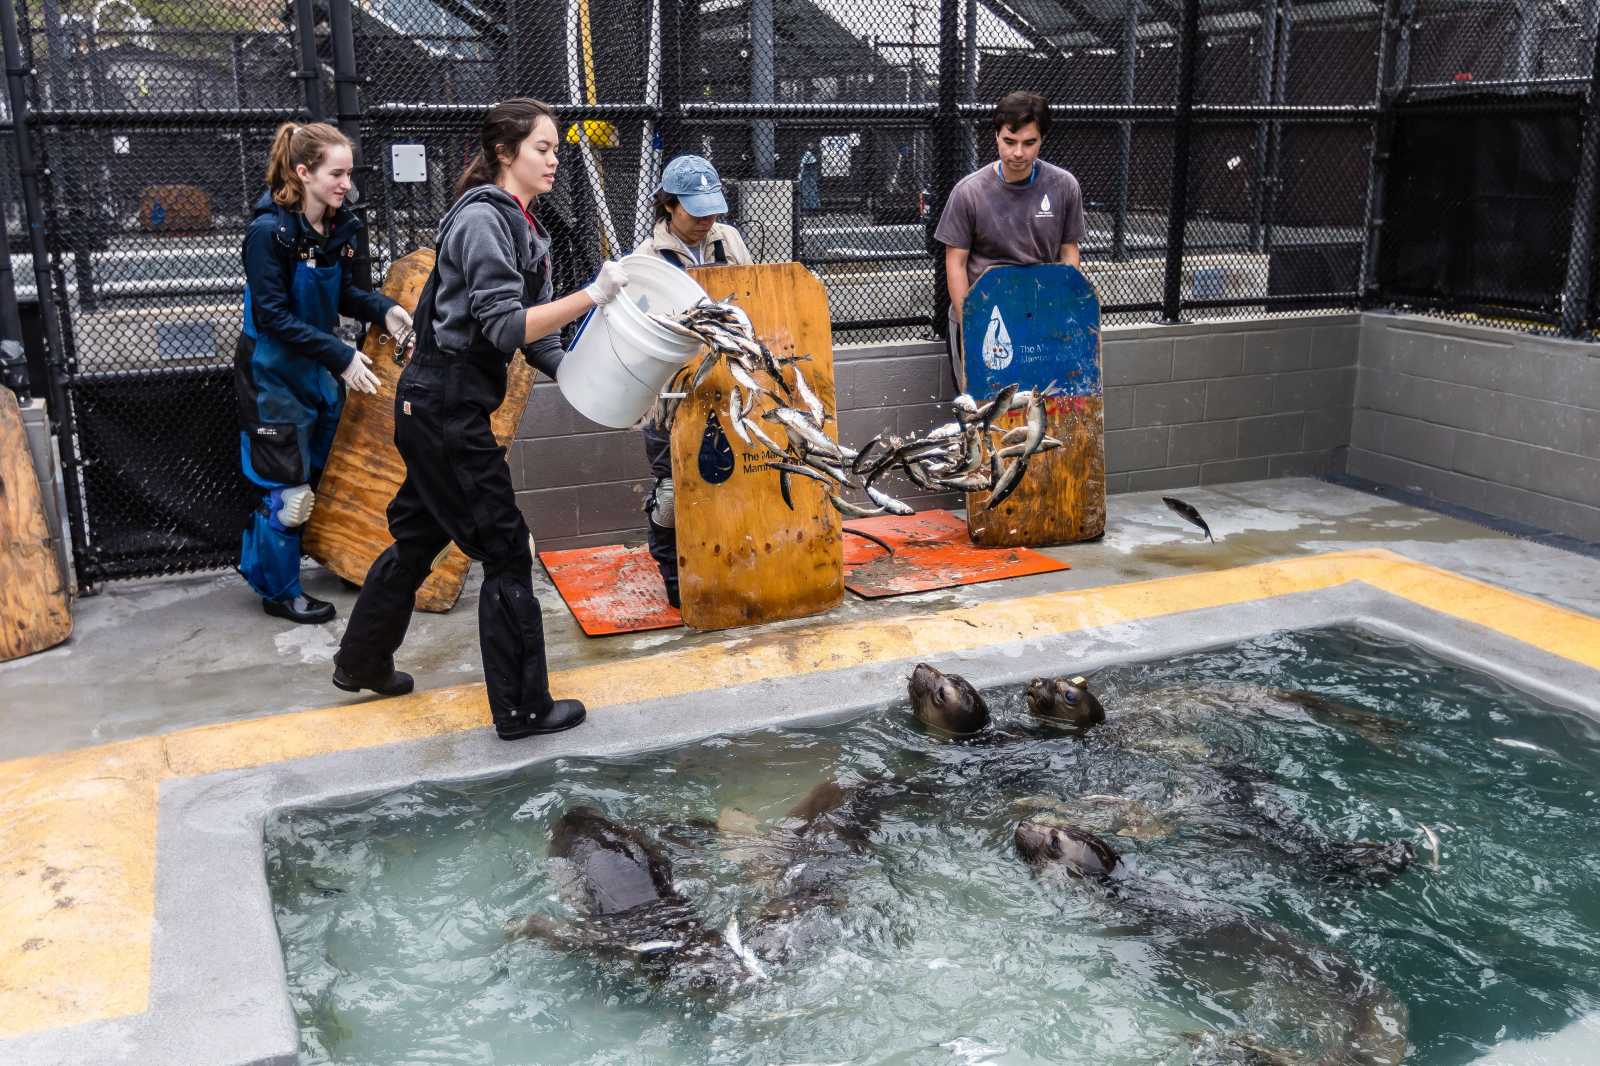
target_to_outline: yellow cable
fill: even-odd
[[[584,64],[586,101],[591,107],[598,102],[596,73],[594,59],[589,0],[579,0],[580,30]],[[598,153],[594,153],[588,137],[589,123],[586,119],[582,125],[582,139],[585,146],[590,152],[593,160],[599,192],[603,198],[605,191],[603,165]],[[612,256],[607,235],[602,226],[600,237],[601,255],[608,260]]]

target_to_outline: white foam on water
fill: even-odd
[[[1593,1066],[1597,1059],[1595,1042],[1600,1039],[1600,1012],[1593,1012],[1556,1033],[1540,1038],[1505,1041],[1469,1066]]]

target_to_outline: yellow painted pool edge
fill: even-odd
[[[0,763],[0,823],[7,826],[0,860],[0,1039],[147,1010],[154,898],[157,802],[162,781],[448,734],[488,725],[482,684],[428,691],[405,697],[187,729],[173,734]],[[1356,580],[1440,613],[1478,625],[1600,671],[1600,620],[1375,548],[1289,559],[1220,571],[1037,595],[930,614],[777,631],[552,673],[552,689],[595,708],[914,657],[925,657],[1328,588]]]

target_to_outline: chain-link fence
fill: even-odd
[[[687,151],[711,158],[728,184],[731,215],[758,261],[801,260],[826,283],[838,342],[928,337],[944,328],[943,253],[930,234],[958,178],[996,159],[990,109],[1009,90],[1037,90],[1054,104],[1044,156],[1080,178],[1088,223],[1081,251],[1110,323],[1291,313],[1380,302],[1589,330],[1596,304],[1593,219],[1600,140],[1592,99],[1598,0],[868,0],[2,0],[7,23],[7,109],[0,116],[0,193],[21,315],[51,360],[45,386],[62,439],[79,583],[229,563],[250,497],[240,477],[228,372],[241,315],[241,237],[262,187],[267,144],[281,120],[335,121],[358,145],[356,206],[369,224],[359,271],[376,282],[393,260],[432,241],[487,104],[514,94],[542,98],[559,109],[564,145],[557,189],[538,208],[554,238],[558,288],[569,291],[650,233],[654,188],[664,161]],[[393,165],[397,146],[425,160],[421,173]],[[36,284],[32,253],[40,254],[46,285]]]

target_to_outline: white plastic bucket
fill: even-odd
[[[671,314],[687,309],[707,295],[688,274],[654,255],[630,254],[620,261],[630,280],[616,299],[586,315],[557,372],[557,383],[567,401],[588,419],[611,428],[631,428],[649,409],[674,373],[698,351],[701,343],[664,327],[649,318],[649,312]]]

